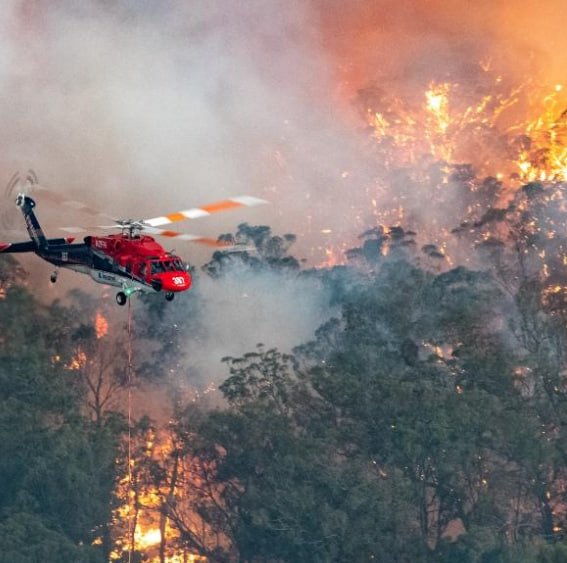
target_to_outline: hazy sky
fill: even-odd
[[[430,80],[467,75],[482,59],[510,74],[538,71],[550,79],[558,79],[566,52],[560,22],[561,2],[432,0],[355,0],[346,3],[338,0],[254,0],[242,3],[219,1],[139,1],[7,0],[0,16],[0,116],[4,131],[0,156],[0,178],[7,182],[15,170],[35,169],[42,183],[121,217],[147,217],[243,193],[269,198],[276,205],[181,226],[185,231],[212,234],[233,230],[238,222],[267,223],[279,231],[297,233],[303,257],[309,258],[309,247],[324,246],[328,240],[319,231],[330,228],[343,238],[363,231],[367,217],[354,219],[368,202],[367,188],[375,171],[360,151],[360,128],[363,124],[354,104],[358,90],[377,82],[402,94],[417,92]],[[79,223],[81,217],[58,217],[57,221]]]

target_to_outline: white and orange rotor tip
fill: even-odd
[[[144,223],[152,227],[157,227],[168,224],[188,219],[194,219],[210,215],[219,212],[242,207],[251,207],[268,203],[267,201],[256,197],[243,195],[231,198],[197,208],[193,208],[150,219],[144,220]]]

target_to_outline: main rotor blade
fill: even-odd
[[[251,196],[243,195],[212,203],[199,208],[193,208],[142,221],[151,227],[156,227],[188,219],[194,219],[210,215],[214,213],[220,212],[242,207],[250,207],[269,203],[262,199]]]
[[[145,220],[134,221],[130,220],[119,220],[94,208],[88,206],[81,202],[69,199],[36,183],[34,189],[44,194],[49,199],[60,205],[113,221],[115,225],[99,225],[95,227],[84,228],[80,227],[63,227],[59,229],[71,233],[82,233],[92,229],[120,229],[132,226],[150,234],[152,228],[188,219],[193,219],[206,216],[223,211],[244,207],[250,207],[270,203],[265,200],[251,196],[243,195],[212,203],[199,208],[193,208]],[[186,237],[179,240],[188,240],[216,246],[227,246],[222,244],[218,244],[216,240],[195,235],[187,235],[173,231],[152,232],[162,236]]]
[[[233,246],[229,243],[223,242],[213,238],[200,235],[182,233],[175,231],[156,228],[143,225],[143,226],[138,227],[141,232],[144,233],[193,242],[216,248],[228,248]],[[98,229],[112,229],[117,230],[123,228],[119,225],[105,226],[100,225],[88,228],[78,227],[60,227],[59,230],[74,234],[83,233]]]
[[[88,214],[97,217],[103,218],[111,221],[115,221],[115,218],[95,208],[88,206],[82,202],[70,199],[64,195],[54,191],[39,184],[34,184],[33,189],[34,194],[40,194],[44,198],[63,207]]]
[[[142,232],[171,238],[175,238],[178,240],[183,240],[197,243],[216,248],[225,248],[231,245],[213,238],[204,236],[184,233],[152,227],[144,227]]]
[[[58,227],[58,229],[69,233],[75,234],[89,232],[97,230],[133,230],[146,232],[150,228],[138,221],[118,221],[118,219],[114,225],[105,225],[75,226]]]

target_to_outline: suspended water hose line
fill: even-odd
[[[132,410],[132,396],[131,392],[132,380],[132,333],[131,328],[132,322],[131,298],[128,298],[128,316],[127,331],[128,335],[127,358],[127,371],[128,393],[127,392],[128,442],[127,448],[128,478],[127,496],[128,508],[128,563],[132,563],[132,553],[134,549],[134,540],[135,530],[132,529],[133,510],[136,508],[131,505],[134,497],[133,492],[132,471],[131,448],[131,432]]]

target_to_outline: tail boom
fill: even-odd
[[[33,209],[36,205],[34,200],[24,194],[19,194],[16,200],[16,204],[22,211],[25,221],[27,230],[30,237],[35,244],[36,250],[47,250],[48,246],[48,241],[45,236]]]

